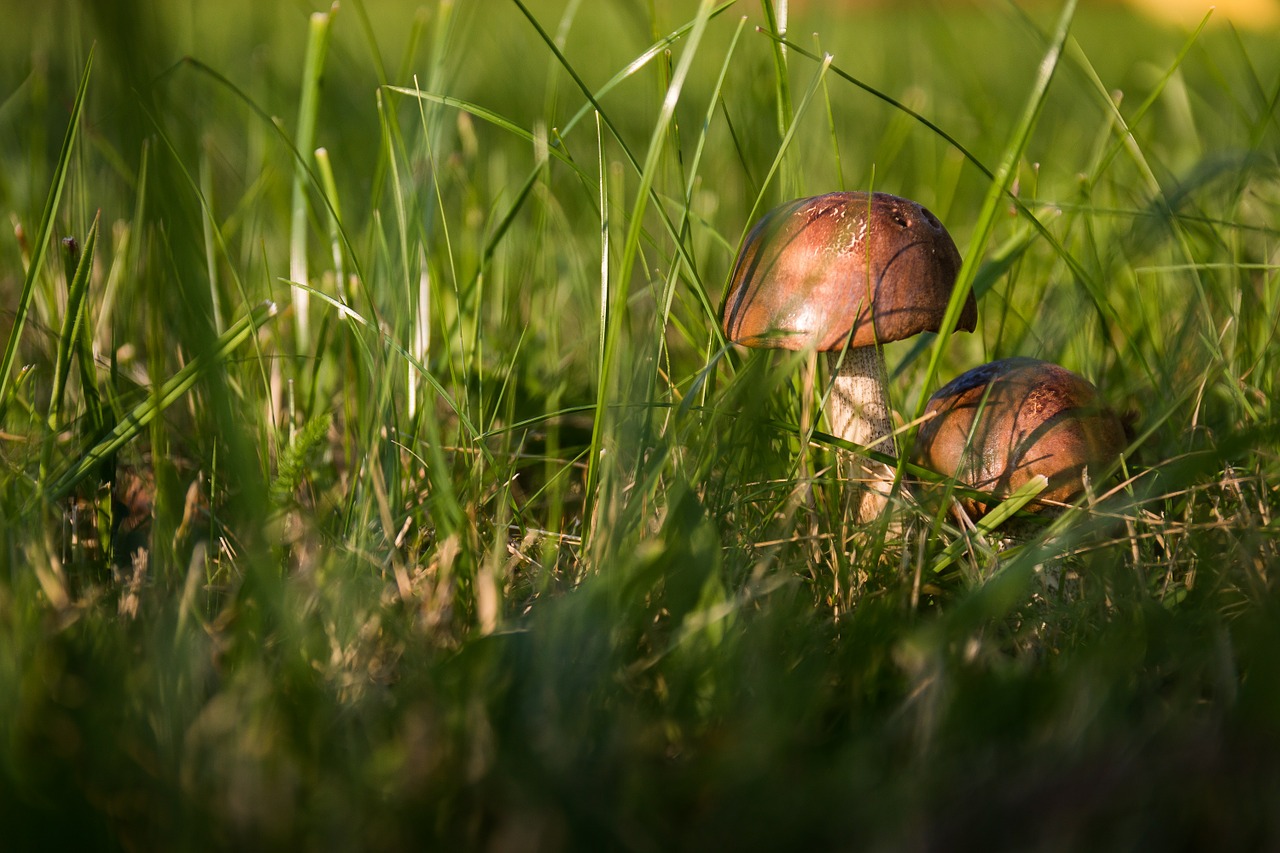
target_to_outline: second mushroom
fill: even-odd
[[[916,202],[883,193],[837,192],[789,202],[767,213],[750,231],[737,258],[723,312],[723,328],[730,341],[746,346],[802,350],[810,348],[828,353],[833,379],[827,414],[833,433],[854,444],[896,457],[889,407],[882,345],[941,327],[962,259],[953,241],[937,217]],[[864,482],[866,490],[856,509],[859,520],[867,520],[883,509],[893,477],[887,466],[863,458],[853,478]],[[958,316],[957,329],[972,331],[976,324],[976,303],[969,293]]]
[[[954,478],[960,484],[1005,498],[1037,476],[1046,477],[1047,485],[1031,508],[1040,509],[1074,500],[1088,489],[1088,483],[1107,473],[1121,457],[1128,443],[1124,420],[1104,402],[1097,388],[1088,380],[1054,363],[1014,356],[971,369],[937,391],[926,404],[927,419],[920,429],[912,455],[917,463]],[[988,508],[982,501],[966,500],[961,503],[970,513],[981,514]]]

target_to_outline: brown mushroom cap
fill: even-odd
[[[1099,477],[1120,455],[1128,443],[1121,420],[1102,400],[1093,384],[1060,366],[1039,360],[1019,357],[1000,360],[972,369],[941,388],[927,403],[926,415],[934,415],[921,426],[914,449],[914,461],[938,472],[954,475],[959,482],[997,496],[1007,496],[1037,475],[1045,475],[1049,482],[1040,499],[1068,502],[1084,491],[1083,473]]]
[[[913,201],[882,193],[838,192],[789,202],[767,213],[750,232],[738,257],[724,309],[723,326],[729,340],[748,346],[829,351],[895,341],[940,328],[962,260],[948,232],[933,214]],[[969,293],[956,327],[971,332],[976,324],[976,302]]]

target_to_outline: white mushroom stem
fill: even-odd
[[[882,349],[878,346],[865,346],[830,352],[828,357],[833,379],[827,406],[828,420],[835,435],[857,445],[870,448],[887,455],[897,457],[889,409],[886,372]],[[854,506],[858,521],[869,521],[883,511],[887,504],[894,477],[893,467],[859,454],[852,462],[851,479],[861,484],[860,495]]]

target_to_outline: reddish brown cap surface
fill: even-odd
[[[1082,493],[1084,469],[1093,477],[1101,476],[1128,444],[1121,420],[1102,400],[1096,388],[1087,380],[1057,365],[1029,358],[1009,358],[986,364],[966,372],[939,390],[928,402],[925,415],[934,415],[921,426],[914,449],[915,461],[974,488],[1005,497],[1039,474],[1050,481],[1040,498],[1066,502]]]
[[[736,263],[724,308],[723,327],[728,339],[746,346],[830,350],[884,343],[939,329],[962,261],[953,241],[936,216],[915,202],[882,193],[838,192],[789,202],[766,214],[748,235]],[[977,323],[976,303],[969,293],[956,327],[971,332]]]

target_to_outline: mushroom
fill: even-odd
[[[788,202],[766,214],[749,232],[736,262],[723,312],[723,328],[728,339],[743,346],[827,351],[833,375],[828,414],[833,433],[853,443],[896,457],[888,404],[882,344],[940,329],[962,259],[952,239],[937,217],[916,202],[882,193],[838,192]],[[867,520],[884,508],[893,473],[885,466],[864,460],[860,465],[869,490],[858,503],[858,519]],[[976,304],[971,293],[967,296],[956,327],[971,332],[976,326]]]
[[[1061,366],[1031,358],[1017,357],[995,361],[967,371],[940,389],[928,402],[913,451],[913,462],[954,477],[958,483],[1001,497],[1007,496],[1038,475],[1045,475],[1049,484],[1029,508],[1044,509],[1044,502],[1069,502],[1085,491],[1088,477],[1101,475],[1120,457],[1127,444],[1126,430],[1119,416],[1104,403],[1094,384]],[[965,501],[966,508],[978,515],[986,510],[979,501]]]

